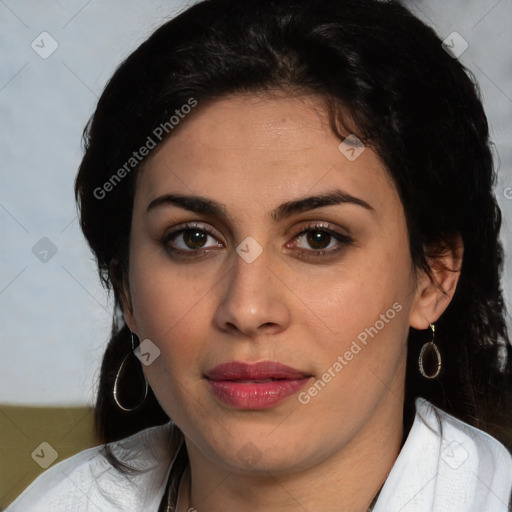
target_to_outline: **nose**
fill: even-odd
[[[286,288],[268,264],[263,254],[255,261],[248,263],[236,254],[232,270],[224,277],[227,281],[223,289],[222,296],[214,316],[214,322],[222,331],[234,334],[241,334],[253,338],[262,334],[277,334],[287,329],[290,323],[291,313],[286,298]]]

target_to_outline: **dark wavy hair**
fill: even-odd
[[[147,141],[150,135],[193,98],[198,110],[210,101],[239,93],[283,92],[287,94],[313,94],[323,99],[334,131],[341,137],[352,132],[380,155],[399,193],[405,211],[412,260],[416,268],[431,271],[430,265],[461,236],[465,254],[455,295],[436,325],[436,339],[444,362],[439,378],[428,382],[417,371],[417,357],[426,333],[411,329],[409,336],[404,417],[410,419],[415,397],[421,396],[462,420],[492,434],[510,447],[510,394],[512,379],[511,350],[505,320],[505,309],[500,284],[503,256],[499,238],[501,216],[493,191],[495,176],[487,122],[477,86],[470,72],[443,48],[439,36],[396,1],[360,0],[207,0],[197,3],[159,29],[121,64],[108,84],[84,133],[85,153],[76,181],[76,196],[80,212],[81,227],[97,259],[101,280],[116,296],[111,337],[102,364],[95,418],[99,438],[106,443],[169,420],[151,392],[144,405],[130,414],[117,409],[112,397],[113,380],[122,360],[131,349],[130,334],[120,314],[120,292],[127,279],[129,238],[136,176],[144,158],[103,194],[98,192]],[[177,447],[182,436],[177,427],[172,427]],[[186,451],[181,454],[181,468],[187,463]]]

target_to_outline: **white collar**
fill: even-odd
[[[415,401],[416,411],[414,422],[404,445],[384,485],[374,508],[375,512],[507,512],[512,485],[512,458],[508,451],[497,441],[487,434],[458,420],[452,416],[437,408],[421,397]]]

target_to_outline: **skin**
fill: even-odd
[[[162,407],[184,433],[191,465],[181,489],[181,510],[193,507],[199,511],[365,511],[390,471],[401,447],[407,336],[410,326],[426,330],[445,310],[455,289],[459,273],[435,268],[430,276],[413,268],[409,250],[404,211],[395,187],[377,154],[368,147],[352,162],[339,151],[340,139],[331,131],[323,105],[317,97],[285,97],[281,95],[240,95],[199,106],[149,159],[137,179],[130,244],[129,275],[123,297],[125,321],[141,340],[150,339],[162,352],[144,371]],[[397,302],[402,308],[307,405],[299,402],[296,395],[266,410],[237,411],[215,398],[203,375],[219,362],[276,360],[311,375],[310,384],[320,378],[359,335]],[[330,205],[295,213],[275,221],[270,213],[286,202],[341,190],[370,204],[371,209],[352,203]],[[193,212],[170,203],[147,211],[149,203],[165,194],[200,196],[223,204],[225,216]],[[209,227],[213,231],[202,248],[190,248],[183,236],[161,239],[187,222],[196,222],[195,229]],[[237,246],[249,235],[263,248],[262,254],[249,264],[236,253]],[[311,230],[331,248],[341,249],[322,258],[303,232],[313,224],[321,226]],[[448,251],[442,258],[447,268],[459,268],[461,252]],[[351,238],[346,245],[326,236],[325,229]],[[236,453],[251,449],[257,460],[251,466]],[[199,257],[177,256],[171,248],[180,247]]]

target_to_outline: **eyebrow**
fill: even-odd
[[[287,202],[282,204],[271,212],[271,218],[277,222],[289,217],[294,214],[327,206],[345,204],[353,204],[374,212],[374,208],[370,204],[363,200],[340,190],[334,190],[334,191],[318,195],[311,196]],[[159,207],[172,206],[176,206],[192,212],[226,218],[227,216],[227,211],[225,206],[217,201],[199,196],[190,196],[170,194],[165,194],[151,201],[147,208],[147,213]]]
[[[271,214],[272,218],[277,222],[294,214],[327,206],[343,204],[353,204],[364,208],[370,211],[375,212],[374,208],[367,202],[359,198],[353,196],[341,190],[336,190],[327,193],[308,197],[284,203],[275,209]]]
[[[147,213],[157,208],[165,206],[175,206],[197,213],[207,214],[220,217],[226,217],[227,215],[225,206],[213,200],[197,196],[191,196],[168,194],[166,194],[151,201],[147,208]]]

